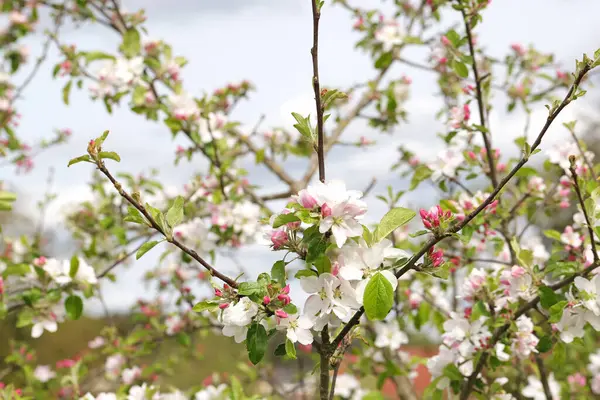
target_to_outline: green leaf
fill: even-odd
[[[453,364],[448,364],[444,369],[443,374],[451,380],[454,381],[461,381],[463,380],[463,376],[457,366]]]
[[[75,320],[79,319],[81,317],[83,309],[83,303],[82,299],[78,296],[74,295],[70,295],[65,302],[65,309],[67,314],[70,319]]]
[[[561,233],[555,230],[550,229],[548,230],[543,231],[543,234],[547,237],[554,240],[561,241]]]
[[[245,395],[241,384],[238,379],[234,376],[232,376],[231,379],[231,400],[245,400]]]
[[[378,272],[370,279],[365,289],[363,300],[364,307],[367,317],[371,320],[382,320],[387,316],[393,305],[393,288],[390,282],[386,279],[384,275]]]
[[[301,269],[293,276],[297,279],[299,279],[305,277],[317,276],[317,274],[315,271],[307,269]]]
[[[392,209],[386,213],[373,233],[373,242],[376,243],[380,242],[380,241],[399,227],[404,225],[417,215],[414,211],[406,208],[398,207]]]
[[[278,345],[275,350],[274,353],[275,356],[282,356],[286,355],[286,343],[282,343]]]
[[[184,212],[183,208],[184,204],[184,198],[181,196],[177,196],[173,202],[172,206],[170,208],[167,212],[166,217],[167,222],[169,226],[174,227],[182,222],[184,216]]]
[[[136,56],[140,53],[141,49],[141,40],[139,32],[134,28],[129,28],[123,36],[123,41],[121,46],[121,50],[126,57],[132,57]]]
[[[140,258],[146,253],[159,243],[159,241],[150,241],[143,244],[136,253],[136,260]]]
[[[95,139],[95,143],[97,147],[103,146],[102,145],[106,139],[110,131],[109,130],[105,130],[101,136]]]
[[[62,92],[62,98],[65,105],[68,105],[69,103],[69,99],[70,91],[72,86],[72,82],[71,80],[63,87]]]
[[[432,170],[428,167],[424,165],[419,165],[415,170],[414,174],[411,180],[410,188],[408,189],[413,190],[417,188],[421,182],[428,178],[432,175]]]
[[[255,365],[259,363],[263,358],[267,348],[267,334],[265,328],[261,324],[254,322],[248,330],[246,340],[246,345],[250,361]]]
[[[559,322],[561,318],[564,310],[568,302],[566,301],[559,301],[559,302],[550,307],[549,311],[550,313],[549,323],[554,323]]]
[[[365,241],[367,245],[367,246],[371,246],[373,243],[373,235],[367,227],[363,225],[363,234],[362,236]]]
[[[468,70],[465,64],[455,59],[452,63],[453,68],[456,73],[462,78],[467,78],[469,74]]]
[[[453,46],[457,48],[460,46],[460,42],[461,38],[460,37],[456,32],[455,30],[451,30],[447,32],[446,37],[451,42]]]
[[[278,282],[283,286],[285,285],[286,279],[286,272],[285,270],[286,264],[284,261],[280,260],[276,262],[275,262],[271,270],[271,277]]]
[[[300,218],[293,214],[289,213],[290,214],[281,214],[276,217],[273,224],[273,228],[278,228],[282,226],[287,224],[287,223],[300,221]]]
[[[539,341],[536,347],[537,350],[541,353],[547,352],[551,349],[553,344],[550,336],[543,336]]]
[[[79,259],[78,257],[74,255],[71,259],[70,261],[70,265],[69,276],[72,278],[74,278],[78,271],[79,267]]]
[[[385,397],[380,393],[382,392],[372,391],[361,397],[361,400],[385,400]]]
[[[290,358],[294,359],[298,358],[296,356],[296,351],[294,343],[292,342],[288,339],[286,339],[285,345],[285,349],[286,353]]]
[[[90,155],[86,155],[88,154],[71,159],[68,163],[68,167],[69,167],[74,164],[81,162],[92,162],[91,159]]]
[[[98,156],[101,159],[110,159],[119,162],[121,161],[120,156],[115,152],[110,151],[108,152],[103,151],[99,153]]]
[[[299,133],[307,139],[312,142],[315,138],[310,125],[310,117],[303,118],[299,113],[292,112],[292,115],[298,123],[293,126],[299,131]]]
[[[195,304],[192,310],[199,313],[204,311],[206,310],[213,311],[218,308],[218,304],[215,302],[211,300],[205,300],[196,304]]]
[[[389,67],[393,61],[393,56],[392,52],[385,52],[387,53],[383,53],[376,61],[375,64],[375,68],[379,69],[383,69]]]
[[[191,339],[189,335],[187,333],[183,332],[179,332],[176,336],[176,338],[177,342],[183,346],[188,347],[189,347],[191,343]]]
[[[136,208],[132,206],[128,206],[128,215],[124,217],[124,221],[142,224],[147,224],[146,220],[144,218],[141,214]]]
[[[546,286],[540,286],[538,289],[540,298],[540,302],[543,308],[550,309],[554,305],[564,299],[560,295],[556,294],[552,289]]]
[[[262,292],[262,288],[264,287],[257,282],[241,282],[238,287],[238,294],[247,296]]]

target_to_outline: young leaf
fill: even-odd
[[[105,152],[103,151],[99,153],[98,156],[101,159],[107,159],[105,158],[111,159],[115,161],[120,162],[121,160],[119,155],[115,152]]]
[[[286,264],[283,260],[278,260],[273,266],[271,270],[271,277],[281,284],[282,286],[285,285],[286,279],[286,273],[285,268]]]
[[[72,85],[72,81],[70,80],[63,88],[62,95],[63,101],[65,105],[68,105],[69,103],[69,98],[70,92]]]
[[[136,253],[136,260],[140,258],[146,253],[159,243],[159,241],[150,241],[143,244]]]
[[[469,74],[468,70],[466,66],[466,65],[457,60],[454,60],[452,64],[454,71],[462,78],[467,78]]]
[[[166,217],[167,222],[169,226],[174,227],[182,222],[184,215],[183,207],[184,205],[184,198],[181,196],[177,196],[174,201],[171,207],[167,212]]]
[[[81,317],[83,309],[83,303],[82,299],[78,296],[74,295],[70,295],[65,302],[65,309],[67,314],[70,319],[75,320],[79,319]]]
[[[78,271],[79,267],[79,258],[75,256],[73,256],[70,261],[70,267],[69,276],[72,278],[74,278]]]
[[[123,41],[121,46],[121,50],[126,57],[133,57],[139,54],[141,49],[141,40],[139,32],[134,28],[129,28],[123,36]]]
[[[209,300],[205,300],[194,305],[193,309],[192,310],[199,313],[208,310],[212,311],[218,308],[218,304],[214,302]]]
[[[549,309],[555,304],[559,302],[564,299],[560,295],[556,294],[552,289],[546,286],[540,286],[538,290],[539,290],[540,302],[544,309]]]
[[[288,223],[293,222],[300,221],[300,218],[293,214],[281,214],[276,217],[274,221],[273,228],[277,228],[282,226]]]
[[[391,309],[393,304],[393,288],[390,282],[386,279],[384,275],[380,273],[376,273],[369,281],[365,289],[363,300],[365,310],[367,317],[371,320],[383,320],[387,315]]]
[[[141,224],[147,224],[146,220],[144,218],[141,214],[136,208],[132,206],[128,206],[128,215],[124,217],[124,221],[129,222],[131,222]]]
[[[255,365],[259,363],[264,356],[267,346],[267,334],[265,328],[261,324],[254,322],[248,330],[246,340],[246,345],[250,361]]]
[[[74,164],[81,162],[91,162],[91,158],[90,156],[86,154],[72,159],[68,162],[68,167],[69,167]]]
[[[294,359],[298,358],[296,356],[296,351],[294,343],[292,342],[288,339],[286,339],[285,348],[286,353],[290,358]]]
[[[410,221],[417,214],[413,211],[405,208],[398,207],[392,209],[386,213],[373,233],[373,242],[378,243],[389,234],[397,228],[404,225]]]

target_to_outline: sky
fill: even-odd
[[[190,60],[183,73],[186,90],[197,95],[243,79],[251,80],[257,88],[249,100],[239,105],[232,117],[252,127],[263,113],[266,117],[263,127],[292,125],[291,111],[309,114],[314,106],[311,83],[311,63],[312,19],[309,0],[177,0],[177,8],[168,0],[132,0],[123,2],[127,10],[147,9],[149,38],[163,40],[172,45],[175,53]],[[59,195],[48,211],[47,225],[60,226],[66,205],[89,198],[88,184],[92,170],[84,163],[67,169],[67,160],[85,152],[87,142],[107,129],[112,132],[105,145],[120,154],[122,162],[112,167],[114,171],[142,172],[158,167],[164,185],[182,186],[202,164],[198,160],[175,167],[172,162],[176,146],[186,141],[171,139],[171,134],[161,124],[148,122],[123,107],[108,116],[102,104],[91,101],[86,90],[73,90],[69,107],[61,102],[61,89],[66,81],[51,78],[51,66],[41,71],[25,93],[19,107],[22,118],[19,131],[23,138],[31,141],[50,136],[53,128],[70,128],[74,133],[69,143],[42,153],[36,160],[36,168],[29,174],[16,176],[7,168],[0,169],[0,180],[9,180],[20,192],[19,208],[35,216],[35,203],[44,193],[48,167],[55,167],[54,190]],[[484,23],[477,27],[478,40],[490,54],[499,57],[507,53],[512,43],[535,44],[538,49],[555,53],[568,71],[574,69],[574,59],[596,50],[598,33],[596,16],[600,14],[600,3],[596,0],[494,0],[484,15]],[[407,75],[412,78],[411,98],[406,105],[410,123],[401,125],[390,135],[376,134],[361,123],[351,125],[344,139],[349,140],[365,135],[378,141],[378,146],[368,150],[343,147],[332,151],[327,159],[327,178],[345,180],[350,188],[363,189],[375,176],[379,180],[373,192],[382,192],[389,183],[397,190],[406,189],[408,184],[388,168],[397,158],[397,147],[402,144],[416,151],[422,160],[430,158],[440,149],[441,142],[434,139],[444,126],[434,118],[442,103],[435,95],[435,75],[400,65],[391,72],[395,76]],[[352,29],[353,19],[343,8],[326,4],[321,17],[320,74],[323,86],[346,86],[376,76],[369,56],[353,49],[359,37]],[[102,287],[110,308],[123,309],[148,291],[127,284],[140,278],[155,258],[150,255],[119,272],[120,282]],[[76,29],[67,26],[60,34],[64,42],[77,44],[78,49],[116,51],[118,37],[101,26],[88,26]],[[508,153],[517,152],[511,141],[523,131],[524,116],[519,113],[508,115],[499,109],[492,111],[490,123],[495,146]],[[238,254],[254,273],[268,263],[266,247],[254,246]],[[588,96],[565,110],[557,122],[571,120],[595,107],[595,97]],[[402,200],[405,207],[428,206],[435,204],[435,192],[425,188]],[[266,186],[268,192],[275,191],[278,182],[249,163],[251,183]],[[547,112],[541,104],[533,113],[530,136],[539,130]],[[547,144],[558,143],[566,137],[556,122],[547,135]],[[386,211],[383,205],[370,197],[371,220],[376,221]],[[389,11],[390,1],[360,0],[352,3],[364,7],[380,4]],[[28,40],[34,58],[41,52],[41,36]],[[304,165],[297,162],[288,165],[289,172],[298,177],[304,173]],[[423,62],[424,52],[406,52],[405,58]],[[54,48],[48,62],[55,64],[58,52]],[[448,26],[457,20],[451,16],[443,20]]]

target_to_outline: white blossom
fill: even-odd
[[[375,334],[376,332],[375,346],[379,348],[388,348],[393,354],[403,345],[408,343],[408,336],[400,330],[395,320],[388,322],[379,322],[375,323]]]
[[[41,382],[46,382],[52,379],[56,376],[56,373],[47,365],[38,365],[35,369],[33,374],[35,378]]]
[[[522,391],[523,396],[530,398],[534,400],[547,400],[544,390],[542,382],[538,378],[530,375],[527,379],[528,384]],[[548,384],[552,398],[552,400],[560,400],[560,386],[556,380],[555,380],[553,372],[548,375]]]

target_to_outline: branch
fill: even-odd
[[[164,235],[167,241],[173,244],[198,262],[214,276],[226,283],[233,288],[237,288],[238,284],[234,280],[219,272],[201,257],[197,253],[180,242],[174,237],[169,237],[163,229],[144,207],[129,194],[123,190],[121,185],[106,168],[101,159],[97,159],[96,164],[98,168],[111,182],[120,195],[136,208],[147,220],[154,229]]]
[[[476,91],[476,97],[478,106],[480,125],[486,129],[485,108],[483,97],[483,92],[481,86],[481,80],[480,79],[476,61],[474,45],[469,21],[464,8],[461,11],[466,31],[470,55],[472,62],[472,69],[474,74]],[[482,136],[487,153],[488,164],[490,171],[489,175],[493,186],[497,187],[498,183],[492,150],[492,145],[489,135],[489,128],[488,132],[482,131]]]
[[[317,151],[319,178],[320,182],[325,182],[324,145],[323,118],[324,109],[321,103],[321,94],[319,78],[318,61],[318,45],[319,31],[320,9],[320,4],[317,4],[319,0],[312,0],[313,30],[313,45],[311,50],[313,70],[313,86],[315,97],[317,125],[317,132],[318,138]]]
[[[592,226],[591,221],[586,208],[579,185],[578,180],[578,176],[574,165],[575,157],[571,155],[570,158],[571,165],[570,166],[570,171],[571,173],[575,191],[577,195],[586,223],[588,231],[590,238],[591,248],[593,253],[594,263],[598,263],[600,261],[597,253],[595,241],[595,235]]]

